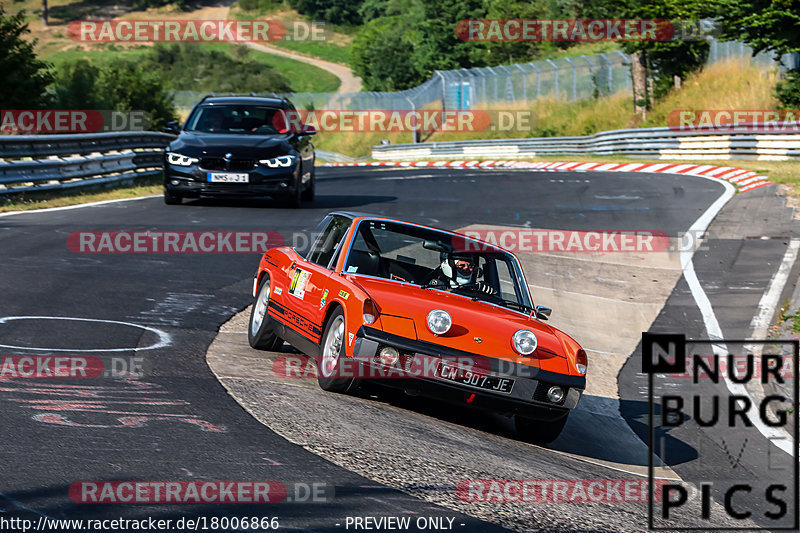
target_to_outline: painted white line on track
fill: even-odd
[[[109,204],[163,197],[160,195],[151,195],[149,196],[143,196],[139,197],[109,200],[67,206],[19,211],[0,213],[0,217],[4,217],[25,214],[32,214],[77,209],[81,208],[105,205]]]
[[[696,304],[701,312],[707,335],[710,340],[720,340],[724,337],[722,331],[709,299],[698,279],[693,264],[694,250],[681,250],[681,259],[684,278],[688,285]],[[792,454],[792,442],[785,438],[784,434],[765,425],[759,415],[756,402],[752,402],[747,414],[753,424],[764,437],[786,453]],[[694,234],[700,234],[705,232],[713,219],[727,202],[735,195],[735,187],[727,182],[721,182],[725,187],[725,191],[721,197],[711,205],[701,217],[693,224],[687,233]],[[724,380],[727,387],[731,394],[749,396],[745,385],[733,383],[726,374]],[[712,344],[712,349],[716,357],[727,357],[728,349],[724,342]]]
[[[765,339],[772,318],[779,303],[779,299],[800,250],[800,239],[792,239],[787,248],[786,252],[778,269],[773,277],[767,290],[763,295],[758,305],[758,312],[753,318],[750,325],[753,329],[752,339]]]

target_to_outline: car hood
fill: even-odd
[[[417,339],[480,355],[505,359],[530,366],[532,359],[565,359],[565,348],[551,326],[518,312],[435,289],[427,289],[385,280],[352,276],[353,281],[360,285],[377,305],[383,329],[391,334],[393,320],[389,316],[413,320]],[[538,341],[538,347],[534,354],[535,358],[520,356],[512,347],[512,335],[520,329],[527,329],[534,332]],[[437,308],[446,310],[452,317],[453,325],[447,334],[436,336],[427,327],[427,313]],[[566,361],[562,370],[566,371]]]
[[[182,132],[180,136],[169,145],[169,150],[179,152],[192,157],[203,156],[222,156],[226,153],[232,153],[234,157],[245,157],[249,156],[268,157],[285,154],[293,149],[289,141],[291,135],[274,135],[270,136],[252,135],[209,134],[205,133]]]

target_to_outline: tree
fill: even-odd
[[[403,25],[401,16],[376,18],[363,26],[354,39],[351,50],[351,63],[356,74],[361,77],[366,91],[393,91],[411,88],[423,82],[425,78],[416,67],[413,60],[413,45],[407,32],[395,31]]]
[[[703,40],[684,40],[680,34],[667,41],[630,41],[620,43],[624,52],[634,55],[633,78],[634,105],[637,112],[647,110],[654,98],[659,98],[666,94],[674,84],[676,78],[681,80],[704,65],[708,56],[709,46],[708,42]],[[713,11],[705,0],[585,0],[580,9],[582,16],[604,19],[633,19],[682,21],[680,20],[698,21],[711,15]]]
[[[343,24],[356,25],[362,22],[359,13],[359,9],[361,5],[361,0],[289,0],[290,6],[300,12],[314,19],[321,19],[336,24]]]
[[[46,106],[48,97],[46,90],[52,79],[48,64],[38,59],[35,53],[34,48],[36,41],[30,42],[23,39],[23,35],[30,33],[28,26],[24,21],[25,17],[24,10],[12,15],[5,14],[4,6],[0,3],[0,69],[4,74],[4,79],[0,87],[0,100],[4,109],[25,109],[38,108]]]
[[[175,112],[171,96],[165,89],[157,73],[151,70],[143,71],[135,62],[119,61],[99,68],[84,60],[64,64],[57,74],[53,88],[53,106],[63,109],[87,109],[129,111],[134,110],[147,112],[152,120],[151,129],[160,131],[168,121],[175,119]]]
[[[53,85],[53,106],[60,109],[108,109],[113,106],[100,95],[97,88],[98,81],[100,77],[100,70],[84,59],[79,61],[65,63],[56,72]]]
[[[742,40],[755,49],[753,53],[766,52],[774,52],[780,55],[800,51],[800,0],[714,0],[712,5],[719,19],[723,39]]]
[[[158,131],[164,128],[167,122],[176,119],[171,94],[166,91],[160,78],[156,72],[151,71],[143,72],[135,62],[121,61],[106,65],[98,82],[98,91],[102,98],[111,103],[116,110],[140,110],[149,114],[152,120],[151,129]]]
[[[800,53],[800,0],[715,0],[714,4],[722,30],[722,38],[743,41],[753,48],[754,55],[761,52],[772,52],[780,56],[791,53]],[[789,71],[776,87],[776,95],[785,108],[800,108],[800,66],[795,62],[795,68]]]

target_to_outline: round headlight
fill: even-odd
[[[430,331],[437,335],[442,335],[448,332],[452,324],[451,316],[445,311],[441,309],[433,309],[427,316],[427,324]]]
[[[381,363],[387,366],[392,366],[396,364],[399,358],[399,352],[396,348],[392,347],[385,347],[380,350],[378,357]]]
[[[528,330],[518,330],[513,337],[513,345],[515,350],[522,355],[529,355],[534,352],[538,344],[537,338],[534,333]]]
[[[547,395],[549,401],[553,403],[561,403],[564,398],[564,391],[561,387],[555,386],[549,388]]]

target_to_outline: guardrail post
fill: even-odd
[[[527,63],[535,70],[536,74],[536,84],[537,90],[536,88],[537,93],[536,96],[538,100],[541,96],[541,74],[540,70],[536,64],[532,62]]]
[[[486,67],[494,76],[494,101],[497,102],[498,100],[498,75],[492,67]]]
[[[588,63],[589,67],[589,73],[592,84],[592,95],[593,97],[596,88],[599,96],[599,85],[598,87],[599,80],[596,80],[594,76],[594,66],[588,58],[585,55],[579,56]]]
[[[418,125],[416,119],[414,115],[415,111],[415,107],[414,103],[410,98],[406,97],[406,99],[411,106],[412,120],[413,124],[412,128],[412,144],[418,143],[420,139],[419,136],[419,132]]]
[[[544,60],[553,67],[554,71],[554,86],[555,98],[559,98],[559,74],[558,76],[559,69],[557,65],[550,59]]]
[[[515,103],[515,92],[513,86],[512,77],[512,73],[506,66],[501,65],[497,67],[502,69],[506,76],[506,88],[504,94],[504,101],[508,102],[508,97],[510,93],[512,103]]]
[[[527,104],[528,100],[527,93],[526,80],[527,74],[526,72],[521,65],[517,64],[515,65],[522,73],[522,84],[523,98],[525,103]]]
[[[625,66],[628,67],[631,65],[631,62],[627,56],[621,51],[617,50],[616,53],[618,53],[622,59]],[[629,72],[625,77],[625,86],[626,90],[630,89],[630,77],[631,73]]]
[[[436,73],[440,78],[441,79],[442,91],[442,109],[443,111],[447,110],[446,99],[446,84],[444,74],[440,71],[437,70]]]
[[[571,59],[567,58],[563,58],[572,66],[572,99],[573,101],[577,100],[577,71],[576,66]]]

